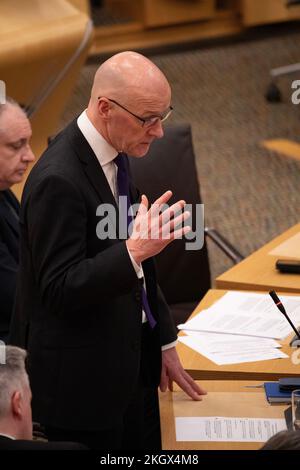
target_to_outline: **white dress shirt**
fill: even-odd
[[[117,172],[117,166],[113,161],[118,154],[118,151],[111,146],[102,136],[90,121],[85,109],[77,119],[77,123],[80,130],[89,144],[97,158],[100,164],[108,182],[111,190],[117,202],[118,201]],[[128,253],[138,278],[143,278],[143,268],[137,264],[133,258],[129,250]],[[177,341],[176,341],[169,344],[162,346],[162,350],[168,349],[176,345]],[[143,323],[147,321],[146,315],[143,309],[142,314],[142,321]]]

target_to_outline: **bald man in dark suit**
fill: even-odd
[[[194,399],[199,400],[204,392],[183,369],[175,349],[177,334],[168,307],[157,283],[153,258],[179,235],[186,233],[189,228],[175,226],[185,220],[184,201],[179,201],[161,215],[157,209],[171,198],[172,192],[167,190],[150,210],[146,195],[141,197],[128,172],[128,158],[139,158],[145,155],[154,139],[163,137],[162,123],[172,112],[170,86],[164,74],[147,58],[134,52],[125,52],[113,56],[101,65],[96,73],[88,107],[56,137],[30,173],[24,189],[20,216],[21,238],[21,255],[13,333],[13,343],[29,349],[30,357],[29,372],[33,394],[33,418],[42,423],[54,440],[76,440],[96,449],[149,449],[160,445],[158,433],[151,433],[146,408],[156,409],[158,384],[164,392],[175,381]],[[139,212],[133,222],[137,236],[120,229],[118,216],[129,214],[119,200],[123,197],[128,205],[139,203]],[[152,235],[152,225],[159,226],[158,237]],[[105,229],[106,221],[111,226],[108,234]],[[144,234],[139,230],[146,225],[148,231]],[[174,222],[174,212],[182,212]],[[162,236],[168,228],[170,236]],[[105,215],[107,209],[110,213],[107,220]],[[145,406],[150,401],[153,408]]]

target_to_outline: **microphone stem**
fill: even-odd
[[[289,323],[293,329],[299,339],[300,339],[300,336],[299,332],[295,327],[291,321],[286,313],[287,312],[282,312]]]

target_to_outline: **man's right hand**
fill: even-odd
[[[156,255],[160,252],[170,243],[176,238],[180,238],[191,230],[190,226],[177,227],[182,224],[190,215],[188,211],[182,212],[186,203],[182,200],[177,202],[168,208],[162,211],[162,206],[168,202],[172,195],[172,191],[167,191],[154,202],[150,209],[147,197],[143,195],[141,201],[133,226],[132,234],[126,242],[127,248],[137,264],[139,264],[146,259]],[[181,211],[180,215],[175,214]]]

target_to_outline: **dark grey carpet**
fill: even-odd
[[[278,234],[299,221],[300,217],[300,163],[271,153],[261,147],[260,143],[263,139],[280,137],[299,141],[300,123],[300,107],[291,103],[291,81],[300,77],[295,76],[281,79],[279,83],[283,96],[283,102],[279,104],[270,104],[265,101],[264,94],[269,81],[269,68],[300,61],[300,32],[282,34],[278,33],[269,37],[189,51],[151,56],[152,60],[163,70],[172,85],[174,112],[170,122],[191,122],[202,196],[205,203],[206,224],[217,228],[237,246],[246,256]],[[93,75],[99,63],[85,65],[73,96],[63,116],[62,125],[69,121],[86,106]],[[231,265],[217,249],[209,246],[213,278]]]

